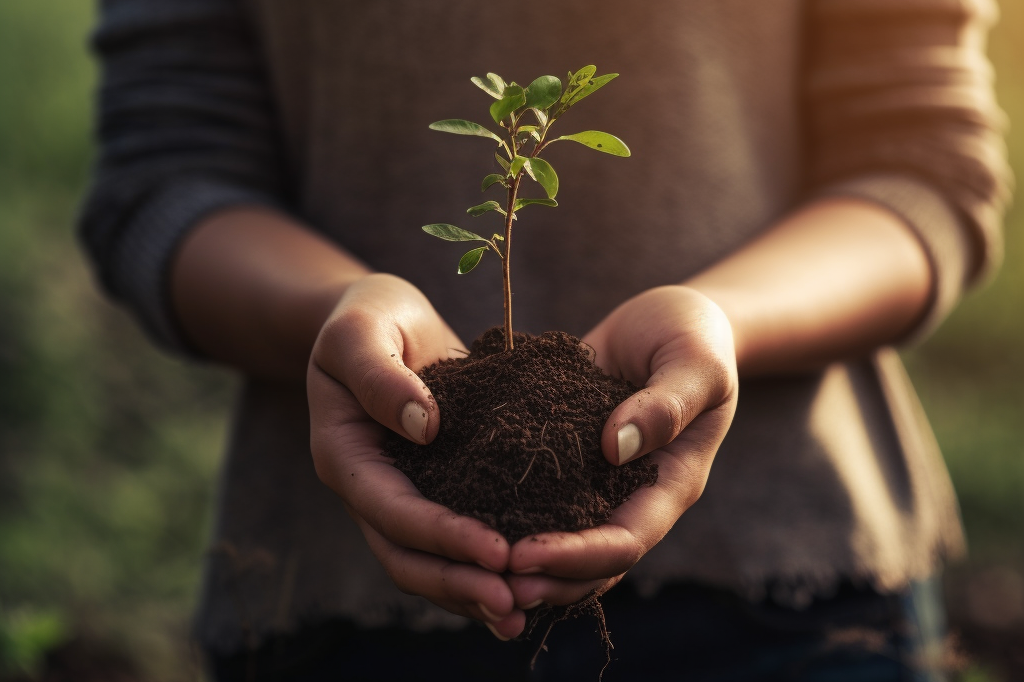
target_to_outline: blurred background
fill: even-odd
[[[153,681],[201,680],[198,657],[189,640],[189,628],[234,379],[222,370],[181,363],[153,350],[132,323],[97,294],[72,235],[74,214],[88,178],[92,95],[97,72],[84,47],[94,14],[93,3],[62,0],[3,0],[0,4],[0,680]],[[969,560],[948,570],[946,584],[958,679],[973,682],[1024,680],[1024,239],[1024,200],[1007,219],[1007,259],[996,281],[971,295],[932,339],[904,355],[940,441],[959,494],[971,549]],[[1003,18],[989,49],[999,74],[998,97],[1015,125],[1010,137],[1011,159],[1019,177],[1024,179],[1024,0],[1001,0]]]

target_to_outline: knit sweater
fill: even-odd
[[[464,207],[479,203],[479,178],[496,170],[485,140],[444,136],[426,129],[433,120],[485,114],[490,100],[467,80],[490,70],[521,82],[591,64],[623,75],[558,123],[563,132],[604,128],[625,139],[634,154],[628,161],[554,146],[547,156],[563,178],[558,211],[535,210],[520,229],[513,275],[518,328],[535,332],[558,328],[581,336],[620,302],[652,286],[681,282],[747,243],[781,216],[817,196],[851,196],[881,205],[900,216],[921,241],[936,282],[929,309],[912,338],[923,338],[947,314],[965,287],[984,277],[1000,259],[999,222],[1010,186],[988,65],[981,50],[995,7],[986,0],[655,0],[628,7],[606,0],[521,1],[511,17],[506,5],[462,0],[347,3],[312,0],[105,0],[94,45],[105,66],[99,102],[101,153],[80,230],[106,290],[129,307],[162,345],[189,352],[169,304],[168,269],[181,238],[206,214],[231,205],[270,205],[291,213],[377,270],[399,274],[420,288],[465,342],[500,321],[502,306],[496,259],[485,260],[471,285],[451,274],[457,253],[418,231],[427,222],[459,222]],[[798,605],[848,579],[891,591],[934,572],[942,559],[963,551],[956,501],[936,445],[894,350],[884,349],[810,373],[742,382],[735,422],[717,455],[703,497],[626,577],[648,594],[669,581],[697,581]],[[414,628],[459,627],[463,620],[394,588],[335,495],[318,482],[311,463],[305,389],[249,379],[242,391],[222,477],[217,517],[198,619],[198,636],[206,646],[226,654],[265,636],[337,616],[370,626],[400,623]]]

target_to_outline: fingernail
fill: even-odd
[[[488,628],[495,637],[501,641],[509,641],[510,638],[502,635],[498,632],[494,626],[490,623],[485,622],[486,627]]]
[[[478,603],[478,607],[488,621],[497,622],[501,620],[501,618],[493,613],[482,603]]]
[[[538,599],[533,601],[523,607],[523,610],[529,610],[535,608],[539,606],[543,603],[543,599]]]
[[[633,424],[628,424],[619,430],[617,434],[618,446],[618,457],[620,465],[626,463],[631,459],[640,451],[642,444],[642,435],[638,427]]]
[[[420,444],[426,444],[426,432],[428,421],[427,412],[421,405],[414,401],[409,401],[403,408],[401,416],[401,424],[405,432],[411,439]]]

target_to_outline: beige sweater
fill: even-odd
[[[476,0],[339,2],[319,0],[110,1],[96,43],[107,65],[103,103],[104,156],[82,228],[105,281],[166,344],[179,342],[165,296],[166,261],[180,238],[204,213],[224,205],[256,202],[280,204],[378,269],[400,274],[421,288],[466,342],[500,320],[502,307],[495,259],[464,280],[454,276],[455,252],[418,231],[425,222],[469,223],[463,209],[480,201],[479,179],[494,170],[487,141],[431,133],[428,122],[464,116],[486,124],[489,99],[467,80],[490,70],[520,82],[593,64],[622,76],[558,123],[564,133],[593,128],[614,131],[634,153],[627,161],[553,146],[548,156],[562,178],[558,210],[531,212],[522,223],[513,278],[518,328],[534,332],[557,328],[581,335],[621,301],[651,286],[679,282],[744,244],[781,215],[817,194],[849,195],[880,203],[903,217],[927,250],[938,283],[932,306],[916,335],[923,336],[948,312],[965,286],[983,276],[999,258],[999,221],[1009,182],[998,133],[1002,118],[991,97],[988,66],[979,50],[994,7],[984,0],[653,0],[629,5],[605,0],[524,0],[511,27],[503,5]],[[627,576],[650,594],[667,581],[698,581],[797,605],[849,578],[890,591],[934,572],[942,559],[963,551],[957,506],[941,457],[894,350],[884,350],[816,373],[743,382],[735,422],[718,455],[703,497]],[[315,478],[308,447],[308,419],[304,389],[249,382],[242,394],[226,463],[198,625],[203,643],[226,653],[268,634],[339,615],[370,626],[401,622],[413,627],[458,627],[462,620],[394,588],[336,498]],[[124,78],[143,56],[147,78]]]

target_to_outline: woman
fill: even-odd
[[[986,63],[979,50],[994,9],[985,1],[890,3],[868,0],[655,2],[636,9],[609,2],[420,4],[385,0],[359,5],[298,0],[106,0],[95,44],[105,66],[97,179],[81,220],[84,239],[111,294],[128,304],[163,344],[246,372],[196,630],[218,679],[335,679],[331,670],[371,678],[523,679],[531,649],[495,641],[462,651],[482,630],[462,630],[466,618],[482,621],[501,641],[521,633],[526,610],[541,603],[564,604],[626,580],[605,597],[618,658],[608,677],[803,679],[838,668],[872,681],[926,672],[935,629],[918,615],[928,578],[963,546],[954,497],[936,449],[890,345],[923,337],[998,259],[998,224],[1008,185]],[[603,452],[614,465],[642,455],[658,460],[660,481],[619,508],[606,527],[509,545],[490,528],[427,503],[378,453],[384,427],[428,443],[444,418],[413,371],[456,351],[500,318],[500,286],[483,291],[446,273],[452,253],[417,230],[475,202],[478,178],[493,170],[486,141],[451,139],[426,130],[429,121],[482,114],[489,101],[466,80],[489,70],[521,81],[589,63],[624,74],[563,125],[611,130],[629,143],[633,158],[609,163],[552,148],[550,158],[563,180],[559,210],[533,214],[517,245],[516,310],[520,330],[568,330],[593,347],[600,367],[649,388],[653,400],[617,407],[602,435]],[[569,627],[537,662],[541,679],[593,678]]]

